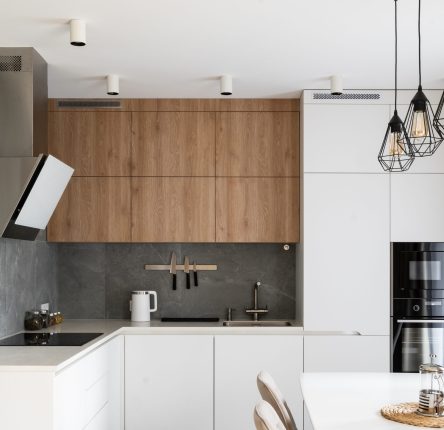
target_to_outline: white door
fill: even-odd
[[[257,388],[256,379],[257,374],[262,370],[269,372],[273,377],[286,399],[299,429],[303,429],[303,403],[299,380],[303,365],[303,337],[291,335],[221,335],[215,337],[215,430],[254,430],[253,414],[254,406],[261,398]]]
[[[380,173],[382,169],[377,158],[389,119],[390,109],[389,105],[358,105],[332,104],[328,105],[316,104],[304,104],[303,111],[303,144],[304,148],[303,157],[304,172],[353,172]]]
[[[391,240],[394,242],[444,242],[444,174],[391,174]],[[439,149],[444,151],[444,147]]]
[[[127,335],[125,339],[125,430],[211,430],[213,426],[213,337],[204,335]]]
[[[304,181],[304,317],[304,329],[309,330],[322,330],[357,331],[362,334],[377,335],[389,335],[390,267],[389,200],[389,174],[304,174]]]

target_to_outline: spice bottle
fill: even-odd
[[[49,320],[49,326],[52,326],[56,324],[55,319],[54,313],[50,313]]]
[[[56,312],[55,315],[55,322],[56,324],[60,324],[62,321],[62,317],[60,312]]]
[[[39,330],[43,328],[43,319],[39,311],[27,311],[25,314],[24,326],[26,330]]]

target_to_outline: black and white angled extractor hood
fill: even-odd
[[[0,237],[34,240],[41,229],[45,229],[74,171],[71,167],[48,154],[48,133],[47,64],[34,48],[0,48]]]

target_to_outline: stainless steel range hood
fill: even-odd
[[[73,173],[73,169],[54,157],[48,154],[47,85],[47,64],[34,48],[0,48],[0,236],[28,240],[34,240],[40,230],[45,228]]]

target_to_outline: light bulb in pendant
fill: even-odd
[[[391,132],[389,136],[389,143],[388,141],[389,149],[389,155],[394,156],[401,155],[405,153],[405,145],[402,139],[402,135],[403,136],[401,132]]]
[[[412,124],[410,132],[410,137],[417,138],[425,137],[429,135],[429,129],[427,121],[427,117],[424,111],[418,110],[413,112]]]

